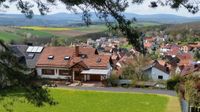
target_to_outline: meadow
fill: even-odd
[[[62,31],[69,30],[73,30],[73,28],[69,28],[59,27],[50,27],[36,26],[23,26],[19,28],[24,29],[38,30],[51,31]]]
[[[1,26],[0,33],[0,39],[3,40],[8,43],[12,41],[14,41],[18,43],[22,43],[25,39],[28,40],[33,40],[34,37],[34,41],[44,40],[48,40],[47,39],[51,40],[51,38],[55,38],[69,40],[74,40],[74,37],[87,35],[90,34],[98,33],[103,32],[107,30],[106,26],[102,25],[92,25],[88,27],[87,26],[73,27],[51,27],[33,26],[13,27],[7,27]],[[35,39],[36,38],[38,39]]]
[[[14,112],[180,112],[179,107],[176,111],[177,106],[177,102],[178,100],[174,97],[165,96],[149,94],[131,93],[124,93],[108,92],[86,91],[72,90],[56,89],[52,89],[51,88],[50,93],[54,99],[59,103],[54,106],[50,106],[46,104],[45,106],[40,107],[36,107],[32,104],[28,103],[23,96],[21,96],[22,93],[13,92],[9,94],[9,93],[2,99],[0,101],[0,112],[6,112],[5,108],[3,108],[5,104],[11,101],[15,101],[11,103],[13,105],[9,107]],[[172,103],[171,105],[168,103]]]
[[[33,40],[32,38],[36,38],[38,39],[34,39],[34,41],[47,40],[49,39],[49,41],[53,38],[63,39],[69,41],[75,40],[77,38],[80,40],[85,40],[88,38],[97,38],[97,37],[100,33],[102,34],[106,34],[104,33],[108,32],[108,28],[104,25],[102,24],[98,24],[100,25],[81,26],[71,27],[53,27],[35,26],[14,26],[16,27],[8,26],[0,26],[0,39],[3,40],[8,43],[12,41],[14,41],[18,43],[21,43],[25,41],[23,40],[29,40],[33,41]],[[142,22],[134,24],[135,27],[146,27],[150,26],[159,25],[155,23],[145,22]],[[83,38],[83,39],[81,38],[82,36]]]

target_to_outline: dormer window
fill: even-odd
[[[49,54],[48,59],[53,60],[54,58],[54,56],[50,55]]]
[[[35,55],[34,53],[29,53],[27,57],[29,58],[27,59],[33,59]]]
[[[101,62],[101,58],[97,58],[96,62],[99,63]]]
[[[65,60],[69,60],[71,58],[69,56],[65,56],[64,59]]]
[[[87,55],[85,54],[81,54],[81,58],[83,59],[87,58]]]

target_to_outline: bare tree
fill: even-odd
[[[133,61],[129,62],[128,61],[127,67],[126,65],[123,69],[122,67],[122,77],[126,79],[131,79],[140,81],[138,80],[147,80],[147,78],[144,73],[144,71],[143,73],[144,67],[145,67],[149,64],[150,60],[148,57],[141,55],[139,56],[135,56],[135,59]]]

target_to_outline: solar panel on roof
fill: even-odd
[[[41,53],[44,47],[40,46],[32,46],[28,47],[28,48],[26,52],[33,53]]]
[[[32,49],[35,48],[31,46],[27,48],[26,52],[32,52]]]
[[[36,46],[34,46],[32,50],[33,54],[34,53],[37,51],[38,47]]]
[[[37,51],[35,52],[40,53],[41,53],[43,49],[43,47],[38,47]]]

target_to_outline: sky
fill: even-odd
[[[172,14],[176,15],[183,16],[191,17],[200,16],[200,12],[199,12],[196,14],[195,15],[188,12],[185,8],[181,8],[178,10],[172,9],[168,6],[164,7],[160,6],[161,7],[153,8],[149,7],[150,3],[150,0],[145,0],[145,2],[143,4],[139,5],[133,4],[129,4],[129,6],[125,12],[130,13],[134,13],[143,15],[152,14]],[[69,13],[71,12],[67,11],[64,5],[58,2],[57,1],[57,6],[51,7],[50,13],[49,14],[61,13],[66,12],[64,13]],[[20,13],[15,6],[15,4],[11,4],[7,3],[10,7],[9,9],[2,9],[1,7],[0,12],[0,13],[11,14],[20,14]],[[33,8],[35,14],[39,14],[39,13],[36,7]],[[26,0],[28,1],[30,0]],[[128,0],[130,1],[132,0]]]

